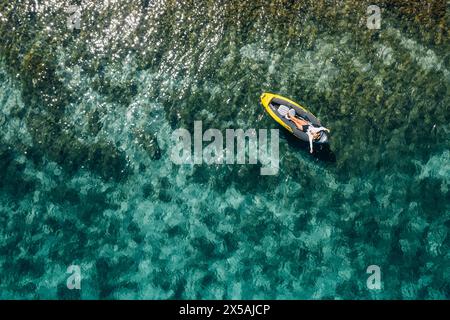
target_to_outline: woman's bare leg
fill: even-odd
[[[307,125],[308,123],[307,121],[293,117],[290,115],[288,115],[289,119],[294,122],[294,123],[297,127],[297,128],[301,129],[303,125]]]

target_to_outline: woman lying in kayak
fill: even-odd
[[[307,134],[309,138],[310,152],[311,153],[313,153],[313,141],[320,139],[320,133],[321,131],[325,131],[330,132],[330,130],[324,127],[316,127],[314,126],[309,122],[305,120],[296,118],[295,116],[291,116],[288,112],[287,117],[288,119],[294,122],[294,123],[300,131],[301,130]]]

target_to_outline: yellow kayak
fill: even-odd
[[[309,110],[297,103],[289,99],[282,96],[270,93],[263,93],[261,96],[261,102],[267,112],[273,119],[299,139],[308,142],[309,140],[307,133],[303,130],[299,129],[292,121],[286,118],[286,114],[289,113],[294,116],[307,121],[312,125],[320,128],[322,125],[319,119],[312,114]],[[326,131],[321,131],[321,137],[313,143],[324,144],[329,143],[329,138]]]

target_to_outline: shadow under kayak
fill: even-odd
[[[313,124],[315,126],[322,126],[319,120],[309,111],[295,102],[279,95],[268,93],[263,93],[261,96],[261,102],[269,115],[276,121],[295,136],[301,140],[309,142],[308,135],[297,127],[292,121],[285,118],[285,114],[280,114],[281,110],[286,107],[290,109],[294,109],[297,116],[306,120]],[[329,142],[328,132],[322,131],[319,139],[313,142],[316,144],[328,144]]]

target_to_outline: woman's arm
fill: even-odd
[[[308,131],[307,134],[309,139],[310,151],[311,155],[313,152],[313,138],[312,133]]]

